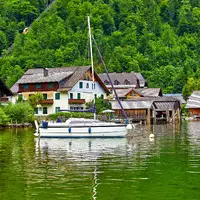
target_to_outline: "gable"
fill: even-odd
[[[137,92],[133,89],[132,89],[125,95],[128,99],[129,98],[142,97],[142,95],[138,92]]]

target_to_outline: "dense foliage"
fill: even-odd
[[[34,119],[34,110],[31,105],[27,102],[18,102],[20,103],[13,104],[9,104],[4,107],[3,106],[3,111],[8,118],[11,123],[21,123],[32,122]]]
[[[142,73],[148,81],[150,87],[161,87],[165,93],[181,92],[183,87],[187,82],[188,78],[192,78],[196,79],[200,78],[200,71],[199,67],[200,59],[199,55],[200,51],[200,2],[197,0],[91,0],[57,0],[50,10],[42,14],[39,20],[34,21],[51,1],[45,0],[2,0],[0,6],[0,51],[1,55],[5,55],[0,61],[0,76],[10,87],[19,78],[26,69],[37,67],[53,67],[64,66],[85,65],[89,64],[88,53],[87,19],[87,15],[91,15],[91,24],[93,32],[101,51],[110,72],[134,71]],[[103,68],[96,52],[94,55],[96,71],[103,72]],[[21,33],[23,29],[32,23],[30,31],[26,34]],[[9,53],[5,50],[11,45],[14,40],[14,49]]]
[[[40,93],[35,93],[37,94],[33,94],[29,96],[28,101],[31,106],[35,109],[38,104],[40,104],[40,101],[43,100],[43,95]]]
[[[99,114],[103,111],[109,109],[111,109],[111,104],[107,101],[103,99],[100,97],[98,98],[96,98],[95,101],[96,114]],[[87,102],[86,104],[86,108],[88,109],[92,107],[94,103],[93,101],[91,102]]]
[[[69,118],[87,118],[91,119],[93,115],[92,113],[76,112],[61,112],[57,113],[48,115],[48,120],[52,120],[56,122],[57,119],[61,119],[62,122],[66,121]]]
[[[8,123],[9,119],[7,115],[5,113],[2,107],[0,107],[0,125],[4,125]]]

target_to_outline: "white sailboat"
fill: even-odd
[[[131,125],[112,123],[114,122],[103,122],[96,119],[96,115],[94,111],[94,119],[74,118],[69,118],[66,122],[58,123],[51,123],[43,122],[40,127],[36,125],[36,131],[35,136],[38,136],[48,138],[81,138],[98,138],[102,137],[105,138],[110,137],[108,138],[121,137],[125,137],[126,133],[127,133],[127,129],[132,129]],[[91,60],[92,76],[92,80],[94,84],[94,68],[93,63],[92,46],[92,42],[90,24],[90,18],[88,15],[88,26],[89,32],[90,46]],[[95,103],[95,97],[94,99],[94,105]]]

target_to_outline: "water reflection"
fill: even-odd
[[[37,155],[42,154],[40,153],[47,154],[55,158],[58,158],[57,154],[65,154],[66,158],[66,159],[71,156],[72,157],[76,160],[80,159],[83,160],[94,160],[100,158],[102,153],[117,154],[125,153],[126,151],[126,146],[127,142],[126,138],[106,139],[65,139],[39,138],[35,138],[35,142],[36,152]]]
[[[18,199],[22,200],[33,199],[41,200],[50,199],[64,200],[65,199],[94,199],[98,200],[105,199],[124,199],[128,200],[137,199],[174,199],[178,200],[187,199],[198,199],[200,195],[200,188],[199,184],[200,180],[200,122],[184,122],[182,125],[174,124],[151,126],[137,125],[133,132],[128,133],[127,138],[109,139],[34,139],[32,131],[16,130],[10,130],[0,133],[0,199]],[[154,138],[149,138],[150,133],[154,133]]]
[[[42,139],[37,138],[35,141],[36,153],[36,157],[53,162],[58,162],[62,161],[63,166],[67,166],[69,171],[69,165],[71,168],[70,173],[81,174],[81,178],[86,177],[85,182],[89,174],[91,181],[91,197],[89,198],[96,200],[98,192],[98,185],[102,183],[99,182],[99,174],[102,174],[103,172],[100,168],[101,163],[101,159],[105,158],[105,154],[110,156],[108,157],[125,156],[127,146],[127,142],[126,138],[106,139],[50,139],[40,138]],[[78,178],[77,181],[81,181]]]

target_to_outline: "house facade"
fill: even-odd
[[[35,115],[41,116],[50,114],[58,112],[61,110],[74,110],[85,109],[85,103],[90,102],[95,98],[101,97],[105,99],[109,92],[96,73],[94,75],[94,83],[92,80],[92,72],[91,67],[87,66],[81,67],[72,67],[52,68],[48,68],[42,69],[43,68],[34,69],[29,69],[17,82],[11,89],[15,95],[14,103],[18,99],[28,100],[31,95],[38,93],[42,93],[43,99],[39,103],[35,109]]]
[[[3,105],[7,103],[7,102],[11,100],[11,96],[13,95],[11,91],[1,79],[0,81],[0,103]]]

